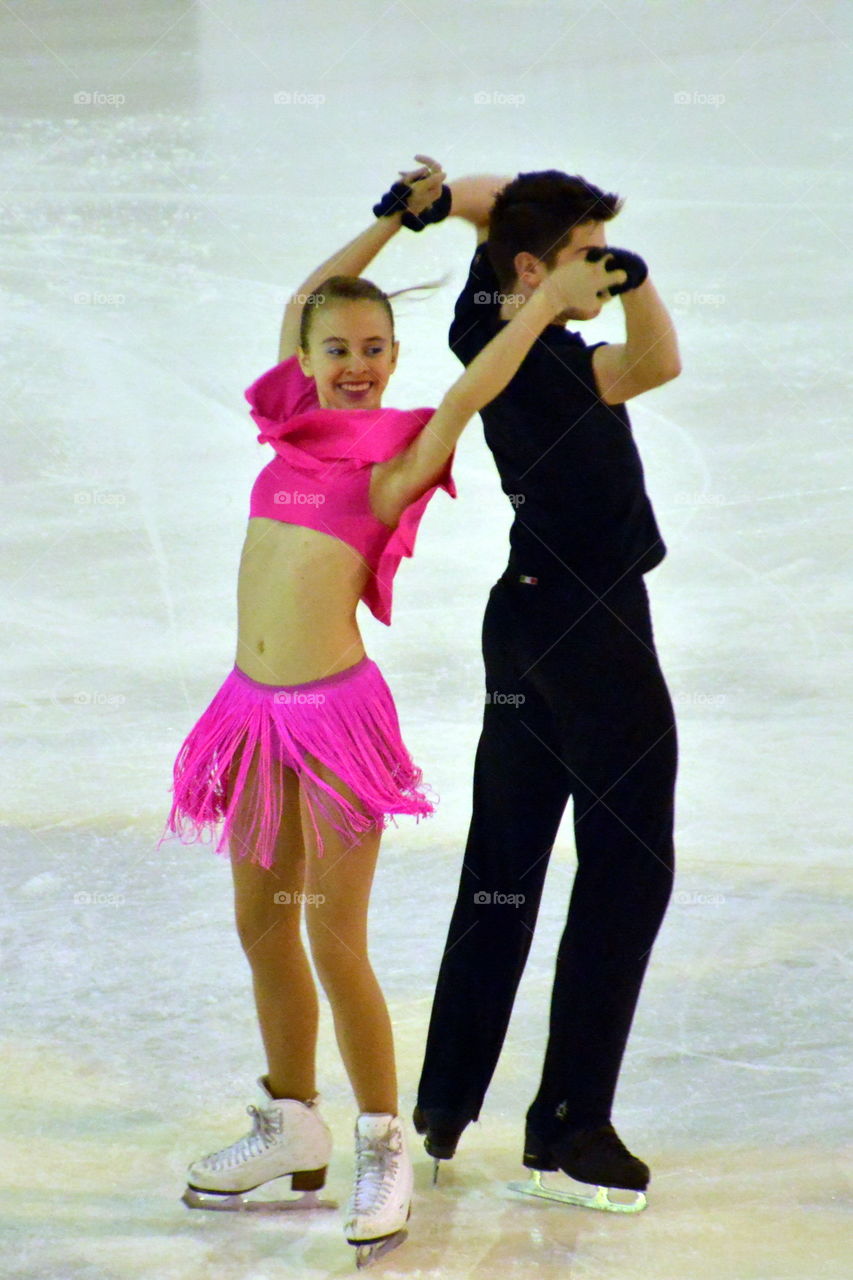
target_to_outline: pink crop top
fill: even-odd
[[[265,372],[244,392],[252,417],[261,430],[257,441],[271,444],[277,455],[259,474],[251,492],[250,517],[264,517],[313,529],[335,536],[358,551],[372,571],[361,597],[378,620],[390,626],[394,575],[403,556],[412,557],[418,525],[433,494],[441,487],[454,499],[458,494],[451,472],[455,451],[451,454],[439,480],[403,511],[396,529],[391,530],[375,516],[368,501],[372,464],[390,459],[411,443],[431,418],[435,409],[330,409],[319,407],[315,381],[302,372],[296,354]]]

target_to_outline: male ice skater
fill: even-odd
[[[572,797],[577,869],[554,975],[549,1036],[538,1093],[527,1110],[523,1164],[533,1171],[560,1169],[581,1182],[644,1191],[650,1169],[626,1149],[610,1122],[617,1079],[647,963],[671,893],[674,866],[673,827],[677,744],[672,705],[656,654],[643,575],[660,563],[666,552],[648,497],[624,402],[679,375],[680,361],[673,325],[640,256],[617,249],[610,264],[625,317],[625,342],[588,345],[565,322],[593,318],[600,310],[567,309],[544,331],[505,390],[481,411],[486,439],[514,511],[508,565],[490,593],[483,624],[486,702],[474,773],[472,816],[456,902],[437,983],[414,1121],[434,1159],[452,1158],[464,1127],[478,1115],[498,1060],[533,934],[549,857],[568,798]],[[604,247],[606,226],[623,202],[581,178],[548,170],[507,178],[469,177],[451,184],[453,213],[474,223],[479,241],[449,332],[450,347],[466,366],[560,262]]]

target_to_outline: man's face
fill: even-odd
[[[554,267],[568,261],[583,257],[590,247],[605,247],[606,243],[604,222],[589,222],[574,227],[568,245],[558,252]],[[596,309],[591,311],[569,308],[557,315],[552,323],[563,325],[569,320],[575,319],[584,320],[595,318],[600,312],[606,300],[602,299]],[[549,274],[553,268],[545,268],[545,274]]]
[[[576,225],[572,230],[569,243],[558,252],[553,268],[549,267],[541,260],[528,253],[517,255],[516,266],[520,268],[517,283],[518,290],[530,297],[537,287],[559,265],[570,260],[583,257],[590,247],[606,247],[605,224],[599,220]],[[580,308],[568,308],[557,315],[551,323],[563,326],[570,320],[586,320],[594,318],[600,313],[606,299],[602,299],[599,305],[593,310],[584,310]]]

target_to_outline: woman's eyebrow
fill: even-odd
[[[363,339],[363,342],[371,342],[384,341],[386,340],[383,335],[374,335],[374,336]],[[330,342],[347,343],[347,339],[338,337],[330,336],[323,340],[323,342]]]

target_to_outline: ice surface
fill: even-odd
[[[4,1274],[24,1280],[273,1280],[349,1274],[353,1263],[335,1214],[304,1223],[188,1212],[179,1202],[188,1161],[239,1135],[263,1063],[247,966],[234,933],[229,869],[206,849],[156,848],[175,748],[233,661],[236,571],[252,479],[264,460],[241,391],[275,360],[283,301],[311,268],[371,221],[370,206],[417,151],[437,155],[451,175],[556,167],[583,174],[629,199],[609,238],[644,253],[679,326],[684,375],[629,406],[669,557],[649,578],[658,644],[679,715],[678,884],[645,981],[614,1114],[626,1142],[653,1165],[648,1211],[632,1220],[513,1198],[504,1185],[521,1174],[522,1118],[539,1076],[554,955],[575,859],[567,815],[504,1054],[484,1109],[435,1191],[420,1147],[410,1242],[376,1268],[384,1275],[660,1280],[835,1280],[851,1272],[849,1165],[849,886],[844,752],[849,711],[845,599],[847,368],[849,7],[830,3],[681,4],[635,0],[253,4],[49,4],[36,0],[1,9],[4,560],[2,955],[7,1009],[2,1051]],[[374,957],[395,1018],[403,1114],[410,1115],[434,983],[464,845],[481,701],[480,621],[488,589],[503,565],[510,514],[476,421],[458,447],[456,504],[439,495],[423,520],[416,559],[400,569],[390,633],[362,611],[365,644],[392,684],[408,745],[443,801],[434,818],[388,831],[373,898]],[[419,236],[400,234],[366,273],[389,290],[454,271],[446,290],[397,305],[401,355],[393,402],[433,404],[459,372],[444,335],[474,242],[469,228],[453,222]],[[324,1007],[319,1075],[336,1141],[328,1191],[348,1194],[354,1108]],[[619,340],[621,312],[615,303],[585,334]]]

